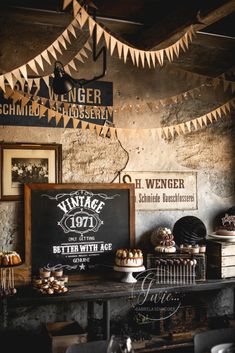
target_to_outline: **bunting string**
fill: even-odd
[[[39,118],[45,117],[47,113],[48,122],[54,118],[57,127],[62,120],[65,129],[71,121],[74,129],[79,127],[84,131],[88,130],[92,133],[95,133],[100,136],[107,137],[116,138],[118,131],[121,131],[125,133],[131,133],[135,130],[140,131],[148,131],[153,136],[155,134],[164,139],[168,139],[173,138],[178,135],[183,135],[200,129],[216,122],[229,114],[232,108],[235,108],[235,98],[233,98],[222,105],[204,115],[179,124],[158,128],[143,129],[139,128],[135,129],[131,128],[125,129],[99,125],[85,121],[80,118],[73,117],[67,114],[62,114],[58,111],[47,107],[35,101],[31,101],[32,107],[32,112],[36,113],[37,110]],[[10,87],[6,87],[5,98],[10,98],[15,105],[18,101],[23,109],[30,100],[30,98],[21,94],[17,91],[13,91]]]
[[[82,63],[86,62],[84,61],[89,57],[87,53],[92,51],[92,50],[90,42],[90,38],[89,38],[82,48],[78,51],[75,55],[64,67],[65,71],[71,75],[71,68],[77,71],[78,71],[78,64]],[[20,82],[21,90],[27,90],[28,93],[30,93],[32,89],[32,87],[37,87],[34,93],[35,97],[40,89],[40,82],[42,79],[49,90],[50,82],[50,77],[54,77],[54,73],[50,75],[42,76],[40,77],[28,78],[27,82],[23,77]],[[16,80],[15,84],[15,86],[17,82]],[[5,87],[7,84],[6,82]]]
[[[214,88],[218,87],[220,85],[224,86],[223,87],[224,91],[228,91],[226,90],[230,89],[232,93],[235,91],[235,81],[229,80],[226,79],[226,73],[222,73],[216,77],[213,77],[197,73],[196,73],[183,69],[171,64],[172,65],[167,65],[163,68],[166,70],[170,73],[174,73],[175,74],[178,70],[178,75],[185,79],[189,80],[191,82],[200,82],[201,85],[205,84],[206,82],[210,82]],[[229,71],[231,70],[233,69],[229,69]]]
[[[58,60],[58,55],[62,55],[64,51],[68,49],[68,46],[72,44],[71,37],[77,38],[76,28],[80,27],[79,26],[78,19],[81,16],[76,16],[68,26],[58,38],[47,48],[37,56],[30,60],[25,64],[9,72],[0,75],[0,87],[4,92],[5,90],[6,81],[10,86],[13,89],[17,81],[18,81],[23,85],[25,81],[28,82],[29,80],[28,76],[29,70],[33,71],[39,78],[39,72],[45,72],[45,62],[51,67],[53,66],[52,60]],[[79,55],[78,53],[74,58],[83,62],[85,61],[83,59],[86,54],[84,48],[82,48]],[[73,59],[66,68],[68,72],[72,68],[77,68]],[[48,76],[44,76],[43,78],[46,83],[48,80]]]
[[[194,29],[192,24],[187,29],[185,33],[181,38],[171,45],[165,48],[158,50],[142,50],[134,47],[125,43],[125,42],[118,39],[108,30],[102,25],[95,21],[81,5],[75,0],[64,0],[64,9],[71,3],[73,3],[73,9],[74,15],[77,19],[81,29],[87,24],[91,36],[96,28],[97,36],[97,45],[98,45],[102,37],[104,40],[107,48],[112,56],[116,50],[118,56],[125,64],[129,55],[133,64],[133,65],[145,67],[145,65],[150,68],[155,67],[157,63],[162,67],[166,58],[170,62],[179,57],[181,51],[185,52],[189,47],[189,43],[191,43],[195,34]]]

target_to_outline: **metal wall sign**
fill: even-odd
[[[44,105],[50,108],[50,101],[58,100],[59,102],[63,102],[63,104],[59,104],[56,108],[61,114],[66,114],[73,118],[78,118],[84,121],[101,125],[104,125],[105,121],[113,122],[113,116],[112,108],[113,104],[113,83],[104,81],[96,81],[89,83],[82,87],[74,87],[69,93],[60,96],[56,96],[53,91],[51,86],[47,87],[44,81],[40,79],[40,85],[39,89],[35,86],[32,87],[31,93],[40,97],[47,98],[49,101]],[[23,108],[19,102],[15,103],[10,99],[5,99],[2,91],[0,91],[0,125],[38,126],[41,127],[64,127],[62,121],[57,125],[54,117],[48,123],[47,112],[45,117],[39,117],[39,109],[32,109],[32,103],[29,101]],[[22,88],[19,83],[17,89],[27,92],[27,86]],[[72,121],[66,126],[72,128]]]
[[[136,210],[192,210],[197,209],[197,173],[185,171],[186,172],[171,172],[173,171],[165,172],[160,171],[158,172],[142,172],[124,171],[120,173],[120,182],[127,183],[134,183],[135,187],[135,206]]]

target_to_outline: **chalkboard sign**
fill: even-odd
[[[52,269],[63,268],[65,274],[69,274],[71,279],[96,277],[97,274],[106,273],[113,268],[115,252],[119,248],[128,248],[134,246],[134,184],[114,184],[25,184],[25,219],[26,241],[26,264],[33,275],[38,274],[39,268],[44,267]]]

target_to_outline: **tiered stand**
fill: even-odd
[[[138,281],[133,277],[133,273],[137,272],[141,272],[145,270],[145,266],[137,267],[124,267],[114,266],[114,270],[118,272],[123,272],[125,274],[121,281],[121,282],[126,283],[135,283]]]

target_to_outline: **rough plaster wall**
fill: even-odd
[[[118,140],[102,139],[77,130],[54,128],[48,128],[0,126],[0,139],[9,142],[61,143],[63,147],[63,182],[111,182],[122,169],[137,171],[179,171],[192,170],[198,172],[198,210],[193,211],[141,212],[136,212],[136,235],[137,241],[142,240],[155,227],[161,225],[172,227],[179,217],[190,214],[197,216],[203,220],[210,231],[212,227],[213,219],[217,213],[234,204],[234,171],[235,167],[234,154],[235,130],[233,120],[224,119],[211,126],[189,134],[166,141],[146,132],[133,130],[131,134],[118,133]],[[129,63],[125,65],[115,57],[108,58],[108,70],[105,80],[114,82],[114,108],[119,111],[113,114],[116,127],[139,128],[147,128],[165,126],[185,121],[202,115],[220,104],[226,98],[223,92],[209,87],[196,97],[177,104],[169,104],[158,109],[147,103],[182,92],[197,85],[161,70],[137,69]],[[42,50],[55,39],[60,31],[56,28],[24,25],[19,23],[8,26],[3,21],[2,25],[1,38],[0,67],[3,72],[18,66]],[[21,250],[24,242],[23,225],[23,207],[21,202],[0,202],[0,247]],[[29,319],[31,325],[36,327],[39,323],[39,312],[35,309],[22,309],[23,317],[18,317],[14,324],[21,325]],[[57,308],[50,307],[43,315],[45,320],[56,321],[64,315],[60,310],[57,316]],[[85,64],[81,71],[81,76],[86,78],[89,73]],[[220,303],[225,309],[229,307],[229,298],[226,302]],[[82,308],[82,313],[77,315],[83,323],[84,313]],[[117,312],[117,306],[114,305],[113,314]]]

